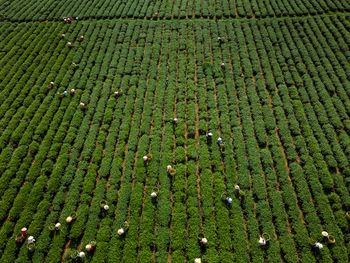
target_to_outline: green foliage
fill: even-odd
[[[318,262],[347,262],[349,251],[348,220],[345,213],[350,209],[349,71],[348,50],[350,22],[343,14],[317,15],[332,12],[348,12],[350,5],[344,1],[275,1],[194,1],[147,1],[141,5],[135,1],[100,2],[96,5],[83,5],[80,0],[73,5],[44,1],[23,1],[1,2],[0,84],[0,262],[60,262],[69,251],[85,251],[87,262],[192,262],[196,258],[202,258],[203,262]],[[336,245],[326,245],[319,255],[312,253],[311,244],[321,240],[321,231],[328,231],[336,240]],[[16,244],[15,240],[24,226],[36,240],[35,253],[29,253],[25,242]],[[79,15],[79,20],[67,25],[58,20],[67,15]],[[266,247],[258,245],[259,236],[265,234],[271,237]],[[94,252],[88,254],[84,248],[90,241],[97,241]],[[75,94],[60,97],[56,94],[76,89]],[[61,222],[61,228],[53,233],[48,227]],[[198,237],[207,237],[208,246],[203,248]],[[70,224],[65,221],[70,215],[77,215]],[[114,91],[122,91],[122,96],[115,97]],[[144,155],[152,155],[151,159],[144,161]],[[176,173],[167,172],[168,164]],[[68,41],[73,43],[74,48],[67,48]],[[126,231],[122,236],[117,233],[122,228]],[[79,106],[80,101],[86,103],[85,109]],[[229,203],[222,196],[233,199]],[[48,89],[50,81],[56,83]],[[223,144],[216,142],[221,136]]]

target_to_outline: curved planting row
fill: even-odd
[[[0,58],[2,64],[0,86],[0,262],[104,262],[168,262],[215,262],[308,261],[347,262],[349,256],[350,162],[349,116],[350,110],[348,45],[350,41],[348,16],[336,15],[311,18],[294,18],[235,21],[109,21],[62,23],[40,23],[11,25],[2,32],[1,50],[7,51]],[[72,1],[70,9],[83,8]],[[306,1],[297,1],[292,4],[300,6]]]
[[[133,18],[162,19],[207,18],[233,18],[244,17],[251,18],[292,16],[309,15],[314,15],[332,12],[348,12],[350,9],[350,4],[346,1],[332,0],[324,0],[320,1],[312,0],[287,0],[279,1],[275,0],[257,1],[240,0],[236,1],[223,0],[219,1],[212,0],[206,1],[129,1],[122,0],[114,1],[107,0],[105,1],[99,1],[95,0],[87,2],[81,1],[76,1],[72,2],[66,1],[57,2],[53,0],[37,1],[29,1],[18,0],[14,1],[3,1],[0,5],[1,15],[0,20],[24,21],[41,20],[59,20],[64,17],[73,16],[84,19],[117,18]]]

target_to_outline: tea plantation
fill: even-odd
[[[0,0],[0,263],[35,262],[191,262],[202,263],[257,262],[333,262],[346,263],[350,261],[350,1],[338,0],[94,0],[59,1],[54,0]]]

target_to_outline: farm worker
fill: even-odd
[[[61,35],[61,38],[65,38],[65,34],[63,32]]]
[[[267,242],[266,242],[265,238],[264,238],[260,236],[259,241],[258,241],[261,246],[265,246]]]
[[[210,131],[209,134],[208,132],[206,136],[208,139],[212,139],[213,135]]]
[[[81,108],[85,108],[86,105],[84,104],[86,103],[80,102],[80,104],[79,104]]]
[[[115,92],[114,93],[115,97],[117,98],[121,96],[123,94],[121,92],[117,91]]]
[[[73,217],[71,216],[69,216],[66,218],[66,222],[69,224],[73,222]]]
[[[223,142],[221,137],[219,137],[217,141],[217,142],[220,146],[222,143]]]
[[[232,199],[231,197],[227,197],[226,200],[227,204],[230,205],[231,205],[233,200]]]
[[[118,229],[118,232],[117,232],[119,236],[120,236],[124,235],[125,231],[123,228]]]
[[[157,197],[157,194],[154,190],[151,194],[151,198],[154,199]]]
[[[62,93],[63,97],[66,97],[68,93],[66,90]]]
[[[109,206],[107,204],[103,206],[103,208],[106,212],[107,211],[109,210]]]
[[[36,241],[35,240],[33,236],[29,236],[27,242],[28,244],[32,244]]]
[[[81,251],[81,252],[78,253],[78,257],[80,258],[84,258],[85,257],[85,253]]]
[[[173,120],[173,122],[175,125],[178,121],[179,120],[175,117]]]
[[[225,38],[219,37],[217,39],[220,43],[220,44],[225,42]]]
[[[70,95],[74,95],[76,92],[76,91],[73,87],[70,91]]]
[[[148,161],[148,156],[146,155],[144,156],[143,157],[143,161],[146,162]]]
[[[240,190],[240,186],[236,184],[235,187],[234,185],[235,190],[239,192]]]
[[[54,87],[54,82],[51,81],[48,86],[49,90],[50,89]]]
[[[335,243],[335,238],[333,236],[329,235],[329,233],[325,231],[322,231],[321,233],[323,237],[323,240],[328,243],[333,244]]]
[[[173,166],[169,165],[167,167],[167,172],[169,173],[171,171],[172,167]]]
[[[90,253],[93,252],[94,248],[93,244],[90,243],[85,246],[86,251]]]
[[[346,216],[347,219],[350,220],[350,211],[347,211],[345,216]]]
[[[121,236],[125,234],[129,227],[129,223],[126,221],[125,220],[124,225],[122,228],[118,229],[117,233],[118,233],[119,236]]]
[[[79,38],[80,41],[83,41],[84,37],[82,34]]]
[[[23,240],[22,238],[24,237],[19,237],[17,236],[15,240],[15,241],[17,245],[21,245]]]
[[[323,237],[328,239],[329,235],[328,232],[324,231],[321,232],[321,233]]]
[[[26,237],[27,235],[27,229],[28,228],[24,227],[21,229],[21,233],[22,237]]]
[[[28,250],[31,254],[32,253],[35,251],[35,246],[33,242],[32,244],[28,245]]]
[[[67,23],[71,23],[72,21],[72,19],[73,18],[69,17],[65,19],[66,24]]]
[[[313,248],[317,251],[319,251],[323,249],[323,245],[319,242],[316,242],[313,246]]]
[[[225,62],[224,64],[222,61],[221,66],[222,69],[225,68]]]
[[[199,258],[195,258],[194,262],[197,263],[202,263],[201,259]]]
[[[207,238],[203,237],[200,241],[200,244],[203,246],[207,246],[208,242]]]
[[[55,229],[56,231],[60,230],[61,224],[59,222],[55,224]]]

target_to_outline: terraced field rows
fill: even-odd
[[[58,1],[54,0],[36,1],[32,0],[28,1],[18,0],[12,1],[2,0],[0,3],[0,19],[4,20],[19,21],[27,21],[38,20],[40,21],[61,19],[66,16],[77,16],[83,19],[120,18],[171,19],[198,18],[232,18],[245,17],[249,18],[272,17],[314,15],[327,13],[340,12],[350,12],[350,4],[348,1],[333,0],[284,0],[280,1],[274,0],[255,0],[251,1],[245,0],[237,0],[231,1],[227,0],[187,1],[160,0],[132,1],[121,0],[111,1],[92,0],[88,1],[81,0],[77,1]]]
[[[168,21],[126,20],[80,21],[69,24],[55,22],[1,23],[0,62],[0,262],[53,262],[70,261],[69,251],[82,250],[92,240],[96,241],[96,250],[85,259],[92,262],[192,262],[197,256],[208,262],[319,262],[349,262],[350,247],[349,219],[345,213],[350,210],[350,138],[350,59],[350,16],[338,14],[313,17],[251,20],[172,20]],[[228,14],[206,10],[204,6],[183,9],[166,5],[159,12],[159,17],[213,16],[273,16],[285,13],[281,7],[271,0],[263,3],[274,7],[258,15],[250,2],[236,2],[233,9],[222,7]],[[153,5],[160,5],[160,1],[153,1],[136,11],[136,4],[118,10],[75,4],[82,16],[141,17],[153,16]],[[63,5],[48,14],[41,14],[42,5],[53,6],[53,2],[40,2],[27,8],[17,1],[0,3],[12,10],[6,18],[22,20],[34,14],[31,19],[59,18],[62,10],[74,10],[73,6]],[[347,8],[345,2],[292,2],[301,9],[287,6],[288,1],[284,1],[285,10],[295,10],[288,15],[324,12]],[[29,253],[26,242],[16,244],[15,240],[24,225],[36,240],[35,253]],[[326,245],[318,255],[312,252],[311,245],[321,239],[323,229],[333,235],[337,243]],[[266,250],[259,245],[258,239],[263,233],[272,237]],[[118,236],[117,232],[126,220],[130,225],[125,237]],[[201,234],[209,240],[209,247],[202,249],[197,240]],[[78,216],[72,225],[65,224],[66,217],[74,213]],[[57,221],[63,225],[58,233],[49,230]],[[167,172],[167,164],[176,168],[176,175],[170,176]],[[222,200],[223,194],[233,198],[229,207]],[[152,159],[146,166],[142,157],[152,154]],[[63,96],[63,91],[76,90],[74,95]],[[158,191],[156,202],[150,197],[151,191]],[[108,212],[100,208],[103,202],[109,203]],[[215,143],[219,136],[223,139],[223,146]],[[243,195],[237,195],[236,185],[240,186]],[[205,135],[209,132],[213,133],[212,141]],[[22,7],[28,12],[18,16]],[[47,89],[52,80],[55,87]],[[88,106],[82,109],[80,102]]]

